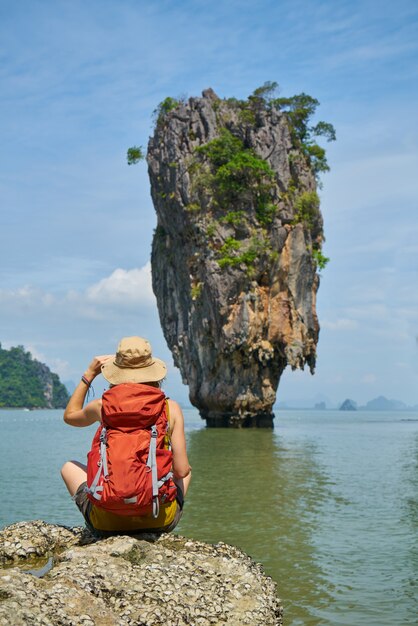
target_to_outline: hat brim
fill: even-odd
[[[136,383],[157,382],[165,378],[167,371],[167,367],[163,361],[157,358],[153,358],[153,362],[150,366],[135,368],[123,368],[117,365],[112,361],[108,361],[102,366],[101,371],[104,378],[111,384],[132,383]]]

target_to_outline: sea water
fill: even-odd
[[[285,625],[407,626],[417,623],[418,525],[418,412],[278,411],[274,430],[244,430],[206,429],[195,410],[185,410],[189,458],[194,471],[182,521],[175,532],[209,542],[224,541],[238,546],[264,565],[265,570],[276,581],[285,611]],[[59,476],[60,466],[68,459],[84,460],[95,428],[72,428],[63,424],[61,411],[40,411],[0,410],[0,527],[20,520],[41,519],[53,523],[79,525],[82,521]]]

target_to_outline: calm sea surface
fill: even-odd
[[[239,546],[264,565],[266,572],[276,580],[285,609],[286,625],[407,626],[417,623],[418,561],[418,413],[303,411],[282,411],[277,414],[275,431],[205,429],[195,410],[186,410],[189,453],[194,477],[178,533],[209,542],[225,541]],[[37,519],[77,526],[82,520],[59,478],[60,467],[66,459],[85,459],[95,427],[77,429],[64,425],[59,411],[18,411],[0,410],[0,527],[21,520]]]

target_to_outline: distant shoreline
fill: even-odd
[[[18,407],[9,407],[3,406],[5,407],[0,407],[0,411],[4,410],[11,411],[26,411],[45,410],[49,410],[54,411],[59,410],[63,410],[66,408],[64,407],[59,407],[55,408],[47,407],[24,407],[26,406]]]

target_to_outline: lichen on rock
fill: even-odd
[[[259,89],[246,101],[220,99],[210,88],[199,98],[175,101],[160,107],[154,134],[149,142],[147,156],[153,201],[158,218],[152,249],[152,276],[163,332],[185,383],[189,386],[190,400],[210,426],[272,426],[272,408],[281,375],[286,366],[302,369],[306,363],[314,372],[319,328],[315,303],[319,280],[318,272],[328,260],[322,255],[323,225],[317,192],[317,173],[327,169],[323,149],[308,139],[310,131],[330,134],[330,126],[322,122],[310,130],[305,122],[318,102],[303,94],[292,99],[267,100]],[[284,110],[291,103],[292,112]]]
[[[147,540],[126,536],[119,536],[97,541],[80,530],[38,522],[25,522],[8,527],[0,532],[0,560],[9,566],[0,570],[0,625],[17,626],[31,624],[86,626],[130,626],[137,625],[146,626],[171,625],[169,626],[238,624],[256,626],[280,626],[282,622],[282,610],[274,582],[264,574],[262,567],[240,550],[223,543],[211,545],[172,535],[150,535]],[[54,554],[54,567],[41,579],[27,573],[27,560],[32,558],[34,550],[39,557]]]

